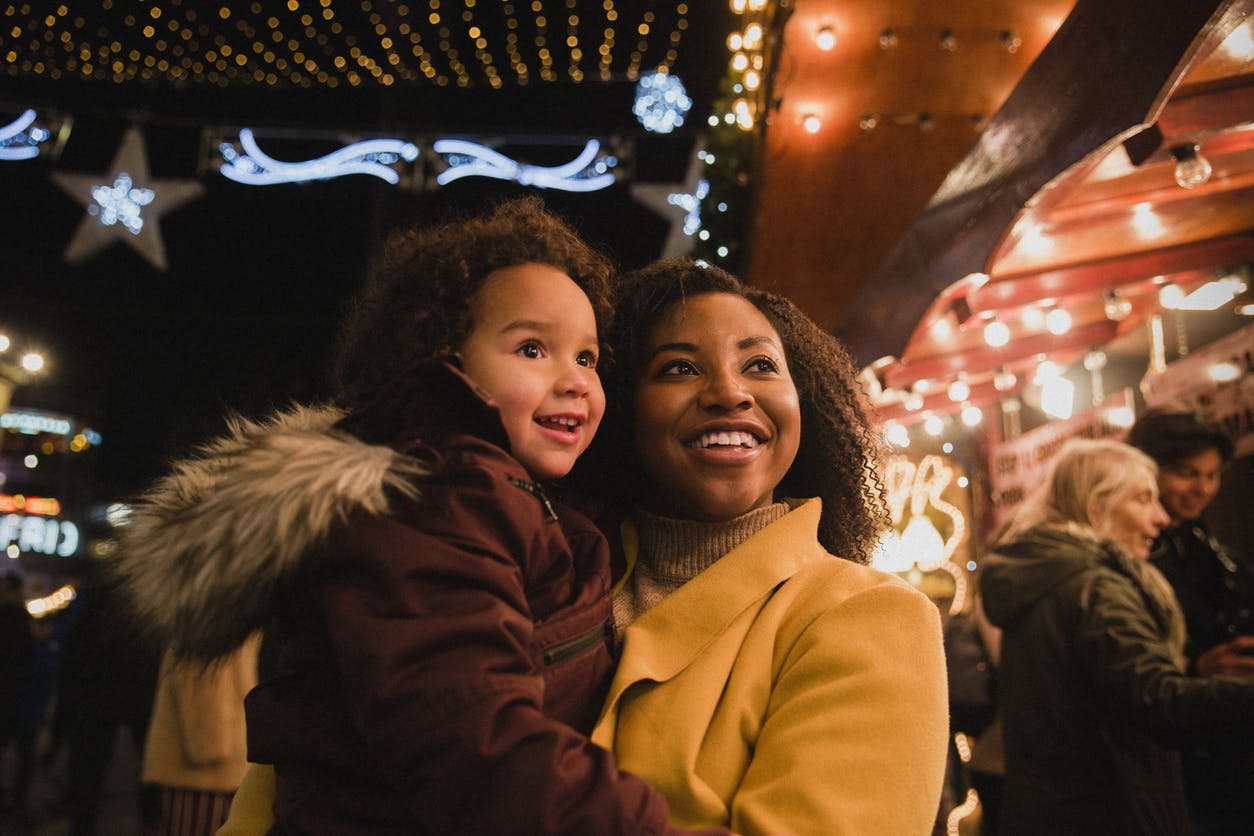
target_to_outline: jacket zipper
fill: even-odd
[[[553,666],[561,663],[580,654],[605,638],[610,628],[608,620],[587,632],[542,651],[541,658],[545,665]]]

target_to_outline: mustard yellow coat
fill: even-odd
[[[614,751],[620,767],[648,779],[668,798],[673,823],[694,826],[724,825],[741,834],[898,835],[931,834],[941,796],[948,732],[946,680],[939,613],[933,602],[898,578],[830,556],[816,540],[821,503],[811,499],[728,554],[635,621],[625,630],[623,654],[593,741]]]
[[[939,808],[948,733],[946,682],[939,613],[927,598],[896,577],[832,557],[816,540],[821,503],[811,499],[721,559],[627,627],[623,652],[607,704],[592,739],[615,752],[620,767],[649,779],[669,801],[674,824],[724,825],[741,834],[904,836],[930,834]],[[271,824],[272,768],[253,765],[218,836],[262,836]]]

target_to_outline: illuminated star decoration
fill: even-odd
[[[419,150],[414,144],[400,140],[376,139],[352,144],[319,158],[304,162],[283,162],[266,155],[257,145],[252,131],[246,128],[240,130],[239,141],[243,154],[230,143],[222,143],[219,149],[223,159],[220,169],[222,175],[237,182],[252,185],[266,185],[314,180],[323,180],[351,174],[365,174],[377,177],[393,185],[399,183],[399,175],[390,166],[401,160],[412,163],[418,156]]]
[[[158,270],[167,270],[168,264],[159,225],[159,217],[202,195],[205,187],[195,180],[153,179],[149,174],[143,137],[137,128],[127,130],[107,173],[103,175],[67,173],[54,173],[51,178],[65,192],[86,207],[87,212],[64,251],[64,259],[71,264],[81,263],[118,240],[125,241]]]
[[[39,126],[35,126],[36,112],[32,109],[28,109],[12,122],[0,127],[0,160],[20,160],[35,158],[40,153],[39,144],[49,139],[51,135],[49,131]]]
[[[671,228],[660,256],[666,258],[690,254],[694,245],[692,236],[701,232],[700,211],[701,200],[708,194],[709,183],[702,175],[709,158],[699,142],[682,183],[635,184],[631,188],[632,197],[662,217],[671,221]]]

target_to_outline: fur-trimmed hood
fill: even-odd
[[[343,414],[335,408],[296,406],[260,422],[232,419],[227,435],[202,445],[193,457],[180,461],[137,502],[123,532],[114,573],[132,600],[131,607],[145,630],[184,657],[213,661],[230,652],[266,622],[276,585],[297,571],[305,557],[325,538],[335,524],[356,511],[387,514],[389,495],[417,496],[416,478],[429,473],[423,462],[383,445],[369,444],[335,426]]]

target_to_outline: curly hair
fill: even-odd
[[[599,331],[603,335],[610,315],[609,289],[613,269],[609,260],[581,238],[570,225],[548,210],[540,197],[529,196],[505,201],[485,214],[436,226],[403,229],[391,234],[358,296],[351,302],[342,321],[332,373],[339,404],[352,410],[366,403],[421,362],[458,349],[473,330],[471,303],[487,276],[497,270],[525,263],[545,264],[563,271],[583,290],[592,305]]]
[[[638,456],[623,453],[634,449],[633,394],[653,325],[674,305],[692,296],[723,292],[744,298],[764,314],[781,337],[790,374],[799,395],[802,430],[799,451],[776,491],[776,496],[819,497],[824,501],[818,536],[827,551],[856,562],[868,563],[879,533],[888,525],[883,488],[878,469],[881,453],[878,436],[871,431],[851,361],[844,347],[786,299],[746,285],[724,270],[682,258],[659,261],[621,277],[615,289],[615,314],[607,339],[613,359],[601,372],[610,407],[593,447],[577,467],[576,479],[613,502],[634,503],[650,489]]]

